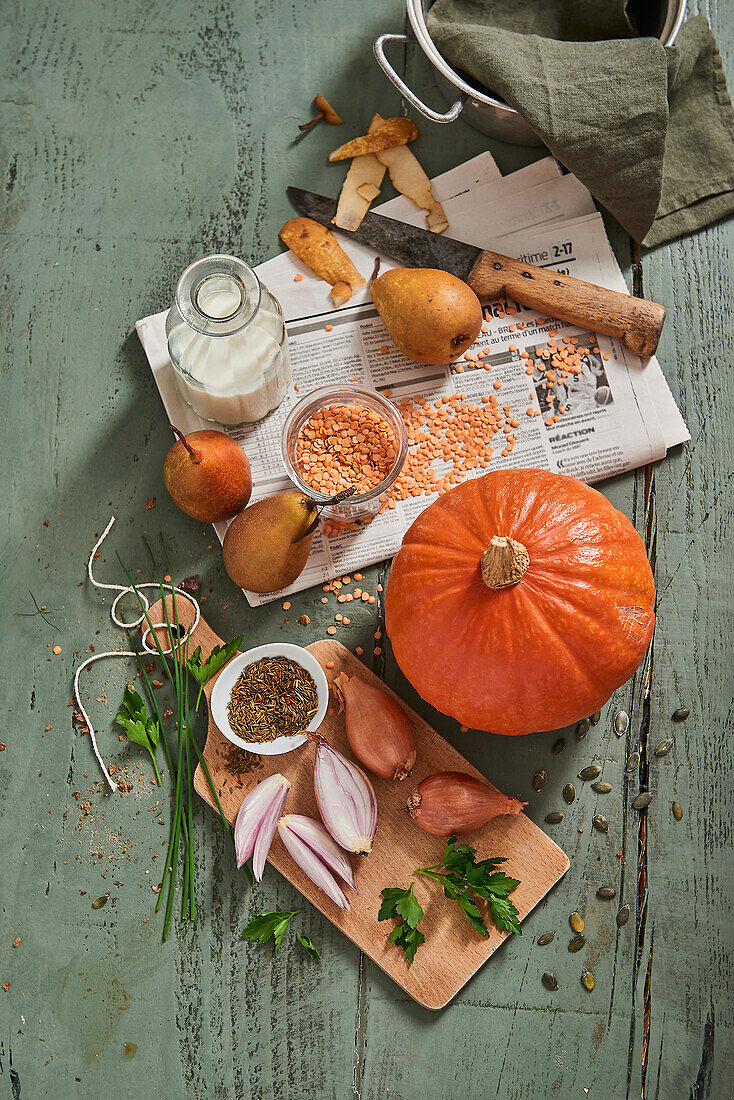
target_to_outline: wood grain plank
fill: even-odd
[[[427,938],[411,966],[387,940],[387,931],[376,919],[384,886],[404,885],[414,877],[415,868],[438,863],[446,843],[419,830],[405,813],[405,801],[411,789],[426,776],[441,771],[463,771],[482,776],[416,714],[403,705],[416,739],[419,760],[405,785],[373,777],[379,808],[379,826],[370,857],[353,861],[358,896],[349,895],[351,911],[339,910],[298,868],[278,842],[267,859],[316,907],[421,1005],[432,1009],[443,1008],[507,937],[489,922],[487,939],[477,936],[457,907],[434,903],[435,887],[419,879],[415,880],[416,895],[427,913],[420,927]],[[465,835],[481,854],[502,853],[507,859],[506,872],[521,880],[512,897],[522,921],[566,871],[570,863],[562,850],[522,814],[495,818],[484,827]],[[259,758],[245,773],[232,768],[232,747],[210,718],[203,756],[227,819],[233,824],[243,798],[267,776],[282,772],[291,783],[287,808],[320,819],[313,789],[313,750],[309,745],[286,755]],[[313,643],[308,647],[324,669],[329,683],[342,671],[390,691],[338,641],[328,640]],[[339,751],[351,755],[342,715],[331,713],[323,721],[319,733]],[[201,647],[204,659],[221,640],[202,618],[190,633],[190,646]],[[212,789],[199,765],[194,781],[197,792],[216,810]],[[178,608],[180,626],[189,631],[194,621],[194,608],[187,602]],[[156,603],[149,611],[153,622],[165,621],[162,603]],[[204,686],[208,703],[220,672]],[[167,597],[168,617],[173,618],[173,602]]]

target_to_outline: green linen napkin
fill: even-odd
[[[734,212],[734,115],[716,43],[706,19],[700,15],[684,23],[673,46],[665,49],[656,38],[636,37],[624,0],[438,0],[428,14],[429,31],[438,49],[455,68],[462,70],[520,111],[558,160],[575,174],[633,237],[649,248],[701,228]]]

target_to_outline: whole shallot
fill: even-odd
[[[313,883],[323,891],[340,908],[350,910],[350,905],[332,870],[337,873],[350,885],[354,885],[351,867],[332,839],[319,823],[300,815],[285,815],[278,823],[278,832],[284,845],[295,862]]]
[[[441,772],[424,778],[408,799],[406,808],[411,817],[424,831],[437,836],[446,836],[465,833],[478,829],[497,816],[521,814],[524,804],[516,799],[502,794],[487,783],[469,774],[457,772]]]
[[[334,690],[345,716],[346,733],[351,748],[358,760],[373,773],[383,778],[402,780],[411,772],[416,759],[416,746],[411,725],[405,713],[393,696],[366,682],[358,676],[349,676],[343,672],[334,679]]]
[[[365,855],[370,852],[377,825],[377,800],[371,783],[362,770],[318,736],[311,736],[316,743],[316,753],[314,765],[314,788],[319,811],[326,828],[336,842],[347,851]]]
[[[278,821],[282,814],[288,791],[291,785],[288,779],[280,773],[276,773],[259,783],[243,800],[235,822],[234,839],[237,866],[241,867],[252,855],[253,861],[253,875],[256,881],[261,882],[266,859],[274,837]]]

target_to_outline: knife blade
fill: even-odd
[[[467,283],[482,302],[505,296],[523,305],[568,323],[621,339],[625,346],[642,358],[652,355],[657,348],[666,314],[663,306],[524,262],[409,225],[369,211],[356,231],[346,235],[407,266],[422,268],[436,268],[453,274]],[[331,229],[337,208],[336,200],[308,191],[289,186],[287,192],[295,206],[309,218]]]
[[[358,229],[346,235],[407,266],[427,268],[436,268],[449,272],[466,282],[481,253],[481,249],[407,224],[378,214],[367,212]],[[330,229],[337,209],[337,202],[331,198],[289,186],[287,192],[292,201],[304,214]]]

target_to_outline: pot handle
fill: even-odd
[[[376,39],[373,46],[373,52],[378,63],[385,74],[406,100],[428,120],[438,123],[450,123],[457,119],[464,107],[467,96],[463,94],[458,98],[447,112],[443,114],[436,112],[423,103],[405,83],[389,63],[385,55],[384,47],[387,42],[398,42],[414,44],[405,34],[383,34]]]

